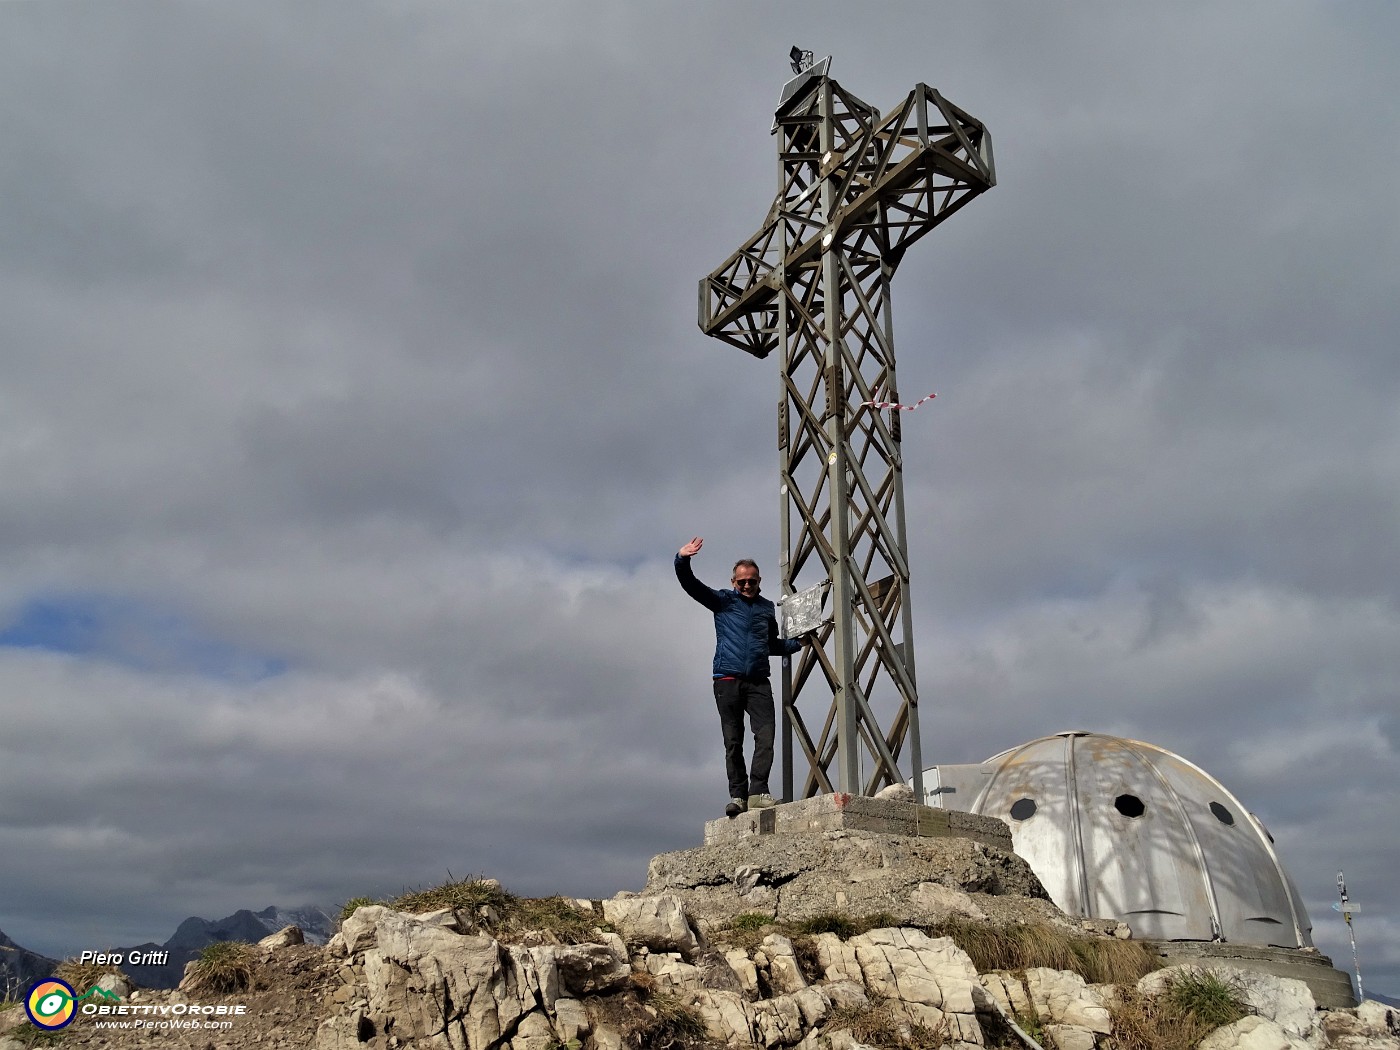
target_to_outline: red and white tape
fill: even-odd
[[[910,411],[916,409],[924,403],[933,399],[937,396],[935,392],[930,394],[909,405],[891,402],[879,401],[869,401],[861,403],[864,406],[868,406],[880,409],[894,409]]]

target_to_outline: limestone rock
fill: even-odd
[[[732,949],[724,953],[724,958],[736,976],[743,994],[751,998],[757,998],[759,994],[759,987],[756,968],[746,952],[741,949]]]
[[[549,1020],[542,1012],[532,1011],[521,1018],[508,1044],[511,1050],[556,1050],[559,1041]]]
[[[370,1037],[364,1011],[359,1009],[328,1018],[320,1024],[315,1035],[314,1046],[315,1050],[360,1050],[361,1046]]]
[[[1368,999],[1359,1004],[1355,1009],[1356,1016],[1359,1021],[1377,1034],[1386,1034],[1400,1037],[1400,1011],[1377,1001]]]
[[[378,920],[391,909],[381,905],[366,905],[358,908],[343,920],[341,927],[331,941],[338,939],[344,946],[347,955],[353,955],[374,946]]]
[[[824,933],[814,937],[818,951],[818,960],[828,981],[854,983],[864,988],[864,978],[854,947],[834,934]]]
[[[130,996],[137,989],[135,984],[125,973],[117,972],[104,974],[92,985],[100,990],[112,993],[124,999]]]
[[[742,996],[736,993],[709,990],[699,993],[691,1003],[705,1021],[709,1035],[730,1045],[737,1046],[750,1045],[753,1038],[753,1008]]]
[[[873,797],[879,799],[904,802],[916,802],[915,793],[910,785],[903,782],[889,785],[876,793]]]
[[[584,1004],[578,1000],[570,998],[559,998],[554,1004],[555,1026],[560,1042],[565,1044],[575,1039],[581,1040],[591,1031],[591,1024]]]
[[[1094,1050],[1097,1044],[1095,1032],[1083,1026],[1060,1024],[1047,1024],[1042,1027],[1052,1050]]]
[[[557,970],[559,987],[563,995],[575,997],[610,992],[628,980],[630,969],[626,955],[607,945],[588,943],[564,946],[549,946],[548,950],[532,949],[532,953],[538,953],[541,958],[552,956],[554,965]]]
[[[801,1009],[792,996],[784,995],[752,1004],[753,1028],[756,1041],[765,1047],[789,1045],[798,1041],[803,1036],[803,1021]]]
[[[1024,1017],[1034,1016],[1034,1008],[1021,980],[1013,974],[1002,972],[991,972],[979,975],[979,981],[983,988],[1000,1007],[1002,1014],[1007,1016],[1018,1014]]]
[[[641,944],[653,951],[664,952],[677,951],[689,959],[701,946],[700,938],[691,925],[680,897],[668,894],[661,894],[603,901],[604,919],[618,928],[629,943]]]
[[[1102,1034],[1111,1033],[1110,1015],[1101,995],[1077,974],[1045,968],[1029,968],[1025,971],[1027,991],[1037,1017],[1047,1024],[1074,1026]]]
[[[645,972],[657,978],[658,990],[673,994],[683,992],[698,992],[706,987],[700,968],[684,962],[680,953],[659,954],[653,953],[645,957]]]
[[[948,938],[931,938],[916,929],[891,928],[873,930],[850,939],[847,944],[854,952],[866,988],[871,996],[890,999],[896,1014],[910,1021],[936,1029],[946,1024],[949,1039],[981,1043],[981,1031],[975,1016],[974,986],[978,985],[976,971],[967,955]]]
[[[789,994],[798,992],[809,986],[799,966],[792,943],[789,938],[778,934],[773,934],[764,938],[763,944],[764,952],[768,958],[768,973],[770,986],[776,994]]]
[[[1212,1032],[1199,1043],[1199,1050],[1310,1050],[1309,1043],[1301,1039],[1291,1036],[1279,1025],[1263,1017],[1250,1016]]]
[[[1320,1026],[1327,1046],[1335,1050],[1400,1050],[1400,1012],[1373,1000],[1366,1000],[1354,1009],[1329,1011],[1320,1016]]]
[[[305,943],[305,938],[302,930],[297,925],[288,925],[278,931],[263,938],[257,942],[257,947],[276,949]]]

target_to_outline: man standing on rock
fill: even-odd
[[[684,591],[714,614],[716,646],[712,669],[714,693],[723,735],[730,800],[724,811],[732,819],[749,808],[764,808],[776,805],[767,783],[773,760],[775,713],[768,658],[775,655],[789,655],[801,649],[801,640],[779,638],[774,604],[759,594],[760,574],[756,562],[744,558],[734,564],[730,589],[716,590],[701,583],[692,572],[689,561],[703,547],[703,539],[697,536],[680,548],[674,560],[675,573]],[[754,739],[752,769],[746,770],[743,748],[745,713],[749,720]]]

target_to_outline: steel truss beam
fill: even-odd
[[[923,797],[898,410],[885,414],[863,402],[898,402],[889,282],[906,248],[996,182],[990,138],[983,124],[922,83],[887,117],[820,75],[783,103],[774,117],[779,153],[780,190],[761,229],[700,283],[699,323],[703,331],[760,358],[781,349],[779,420],[782,548],[780,563],[783,595],[829,580],[833,616],[784,676],[784,797],[791,799],[835,790],[865,794],[904,780],[899,764],[907,748],[913,789]],[[794,781],[795,748],[808,763],[799,791]],[[820,725],[803,716],[825,705]]]

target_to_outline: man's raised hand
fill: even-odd
[[[697,536],[681,547],[678,553],[683,557],[690,557],[698,553],[703,545],[703,538]]]

